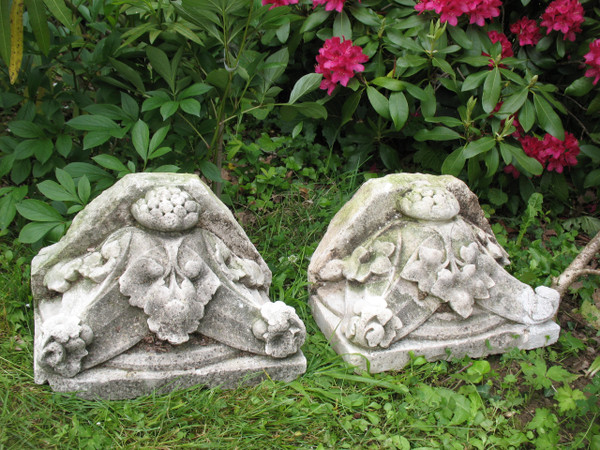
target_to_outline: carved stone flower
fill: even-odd
[[[50,319],[45,323],[42,331],[43,335],[43,342],[41,354],[39,361],[40,365],[53,372],[66,377],[72,377],[81,371],[81,361],[88,353],[85,347],[93,341],[93,333],[90,327],[81,323],[77,317],[61,315]]]
[[[370,250],[360,245],[355,249],[349,259],[345,263],[343,270],[343,274],[347,279],[357,281],[361,283],[365,282],[371,275],[383,275],[388,273],[392,268],[392,264],[389,258],[393,253],[395,249],[395,245],[391,242],[379,241],[375,241]]]
[[[173,344],[180,344],[189,340],[189,335],[197,330],[200,321],[204,315],[204,307],[210,300],[220,284],[217,277],[195,251],[179,242],[165,242],[165,247],[163,251],[157,248],[137,258],[130,260],[126,270],[119,280],[121,293],[129,297],[129,304],[143,309],[149,317],[147,321],[149,328],[161,339],[166,340]]]
[[[347,338],[361,346],[371,348],[377,347],[386,348],[390,345],[403,325],[400,319],[394,315],[392,311],[388,308],[387,302],[381,297],[373,297],[360,302],[355,303],[353,310],[354,315],[348,319],[344,326],[343,330]]]
[[[262,318],[258,320],[253,324],[252,329],[254,336],[258,339],[266,342],[265,351],[268,355],[277,358],[283,358],[289,355],[296,353],[304,342],[306,333],[305,327],[303,323],[297,315],[294,309],[281,301],[273,302],[263,304],[260,311]]]

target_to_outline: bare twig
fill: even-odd
[[[600,232],[598,232],[593,239],[591,239],[577,256],[559,277],[553,280],[552,287],[557,290],[562,298],[571,284],[578,278],[583,275],[600,275],[600,270],[595,270],[591,268],[587,267],[589,263],[600,250]]]

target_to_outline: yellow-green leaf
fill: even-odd
[[[11,51],[9,69],[10,83],[13,84],[16,82],[21,65],[23,56],[23,22],[24,0],[14,0],[10,12],[10,25],[11,47]]]

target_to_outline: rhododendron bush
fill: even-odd
[[[462,176],[481,196],[499,205],[507,201],[508,196],[498,195],[499,191],[527,196],[538,188],[565,200],[571,189],[595,188],[600,185],[600,120],[600,94],[597,85],[600,78],[600,26],[598,11],[591,0],[557,0],[542,2],[526,0],[448,0],[342,1],[312,0],[290,10],[303,18],[296,25],[301,42],[297,62],[307,73],[297,78],[290,101],[314,99],[326,107],[328,116],[320,121],[325,139],[334,147],[339,146],[352,165],[376,155],[381,166],[397,171],[416,163],[419,169]],[[285,117],[296,123],[307,122],[306,116]]]

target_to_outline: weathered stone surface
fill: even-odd
[[[335,216],[309,264],[310,302],[315,319],[338,353],[359,368],[366,368],[368,359],[371,372],[400,369],[409,361],[409,354],[423,355],[432,360],[468,355],[474,357],[504,352],[513,347],[528,349],[551,344],[558,339],[559,327],[552,319],[558,307],[559,295],[552,289],[542,286],[534,289],[516,279],[503,269],[509,257],[496,240],[475,196],[464,183],[454,177],[417,174],[396,174],[368,181]]]
[[[35,381],[41,383],[48,382],[57,391],[78,391],[86,397],[125,398],[149,393],[152,388],[166,389],[197,384],[231,386],[250,374],[266,372],[274,379],[290,379],[304,372],[305,360],[300,350],[305,338],[305,328],[293,309],[282,302],[269,302],[268,295],[271,272],[230,212],[195,175],[145,173],[128,175],[89,204],[75,219],[67,234],[56,244],[41,250],[32,263],[32,288],[35,301]],[[169,350],[168,354],[153,354],[152,349],[139,343],[154,340]]]

